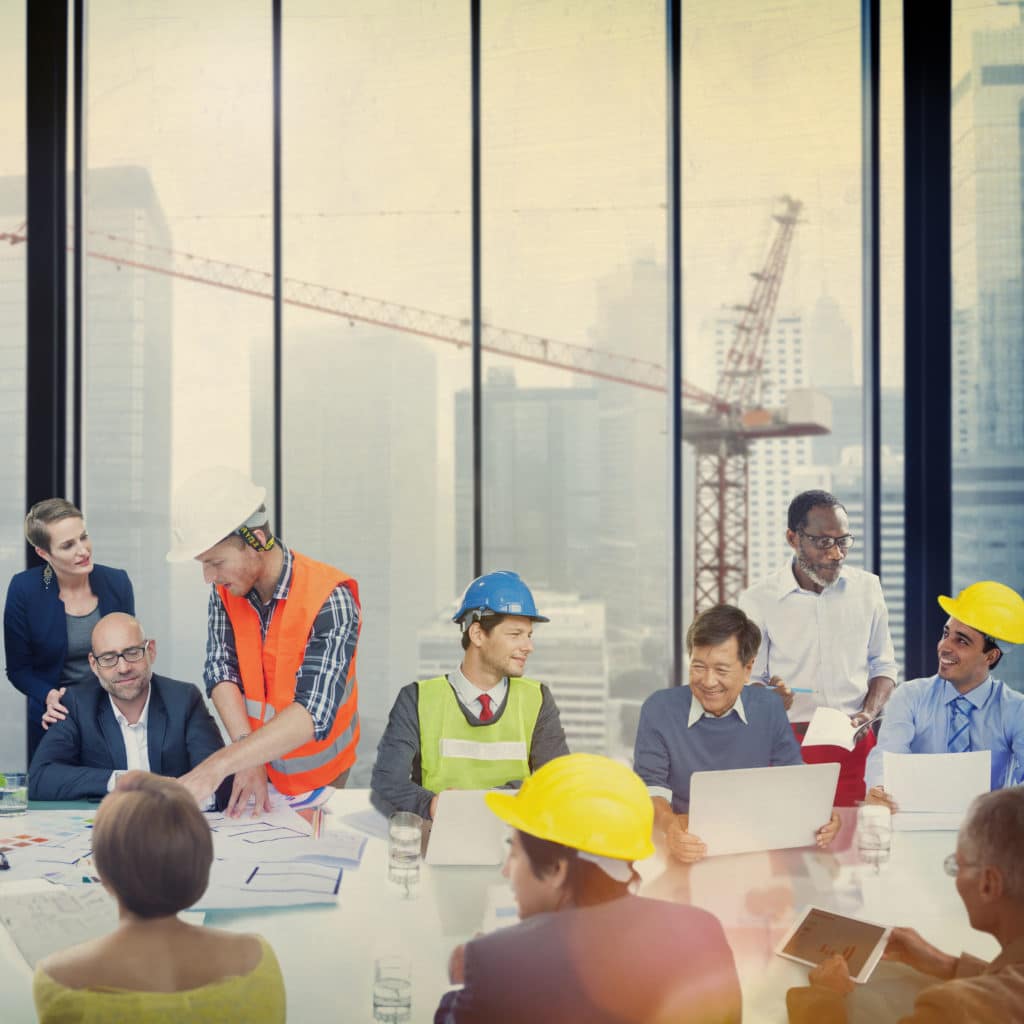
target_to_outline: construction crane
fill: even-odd
[[[796,437],[830,432],[830,405],[815,393],[804,390],[790,392],[786,409],[767,410],[761,406],[764,356],[790,247],[802,207],[802,202],[785,195],[773,216],[778,226],[762,269],[753,273],[754,287],[748,303],[734,307],[738,315],[734,335],[712,400],[698,416],[684,416],[684,439],[695,446],[696,464],[694,535],[695,574],[694,600],[696,613],[718,603],[734,603],[748,582],[749,530],[749,456],[751,443],[759,439]]]
[[[684,441],[696,445],[698,468],[696,502],[697,550],[695,595],[698,609],[717,600],[734,600],[746,580],[747,522],[747,446],[754,439],[828,432],[828,425],[794,421],[786,412],[759,409],[763,352],[800,204],[786,197],[778,234],[747,306],[741,307],[736,336],[715,394],[682,380],[681,395],[690,405],[684,411]],[[489,353],[656,392],[667,391],[665,365],[484,323],[481,329],[482,348]],[[466,348],[473,344],[470,320],[291,278],[282,278],[282,303]],[[86,257],[269,300],[274,298],[273,276],[267,272],[100,231],[87,231]],[[0,241],[15,245],[27,241],[26,223],[13,231],[0,233]]]

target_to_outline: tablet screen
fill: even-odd
[[[811,907],[779,952],[783,954],[809,963],[818,964],[834,954],[841,954],[847,962],[850,975],[855,978],[860,975],[867,961],[887,932],[884,927],[835,914]]]

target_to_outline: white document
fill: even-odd
[[[313,863],[243,863],[219,860],[212,864],[208,888],[204,894],[190,909],[194,911],[204,911],[230,909],[255,909],[273,907],[297,907],[306,905],[336,902],[342,879],[342,869],[336,866],[329,867]]]
[[[691,776],[688,830],[706,843],[709,856],[814,845],[816,832],[830,820],[839,772],[838,763],[696,772]]]
[[[488,809],[484,800],[485,790],[448,790],[440,793],[435,816],[431,830],[425,859],[428,864],[468,866],[500,864],[504,858],[505,824]]]
[[[370,807],[343,815],[339,820],[349,826],[358,829],[372,837],[387,840],[389,824],[388,818],[377,809]]]
[[[55,952],[112,932],[119,922],[117,902],[99,885],[82,886],[71,889],[36,881],[23,887],[16,883],[0,888],[0,919],[29,966],[34,968],[38,961]]]
[[[856,729],[847,714],[834,708],[818,707],[811,719],[802,742],[802,746],[834,745],[852,751],[855,745],[855,738]]]
[[[991,751],[964,752],[966,753],[918,754],[883,753],[883,784],[886,791],[894,800],[902,813],[924,812],[962,815],[975,797],[991,789]]]
[[[256,857],[262,863],[296,862],[319,863],[331,866],[356,867],[360,864],[367,837],[350,831],[323,832],[318,839],[311,836],[279,838],[273,841],[250,843],[244,838],[235,839],[218,845],[217,850],[222,859],[238,860],[251,864]]]

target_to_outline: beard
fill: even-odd
[[[835,585],[839,578],[838,573],[833,580],[828,580],[820,575],[816,567],[801,555],[797,555],[797,564],[801,571],[806,574],[809,579],[818,586],[827,589]]]

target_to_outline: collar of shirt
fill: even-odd
[[[148,712],[150,701],[152,694],[152,685],[150,685],[142,712],[137,723],[129,723],[114,701],[112,696],[108,695],[113,712],[118,725],[123,729],[136,727],[140,725],[145,729],[148,728]]]
[[[280,547],[283,557],[282,567],[269,604],[288,598],[293,568],[293,556],[288,547],[278,538],[276,542]],[[265,607],[256,589],[252,588],[247,595],[248,600],[258,609]]]
[[[976,709],[982,707],[987,701],[993,686],[993,680],[990,674],[983,683],[963,695],[947,680],[943,679],[944,686],[943,703],[947,705],[953,702],[958,696],[964,696]]]
[[[801,593],[819,596],[831,590],[837,589],[841,590],[845,588],[847,582],[846,569],[844,564],[835,583],[830,587],[825,588],[821,593],[803,588],[796,578],[794,570],[795,557],[786,563],[779,571],[777,596],[780,600],[792,593]]]
[[[508,678],[503,678],[499,684],[490,690],[484,690],[478,687],[465,677],[460,666],[447,676],[461,703],[478,718],[483,706],[479,700],[480,694],[487,694],[491,699],[491,710],[496,713],[503,702],[508,689]]]
[[[710,718],[725,718],[734,711],[744,724],[748,724],[742,700],[742,694],[738,695],[735,704],[723,715],[717,716],[705,711],[696,695],[692,693],[692,698],[687,727],[692,727],[696,722],[705,717]]]

